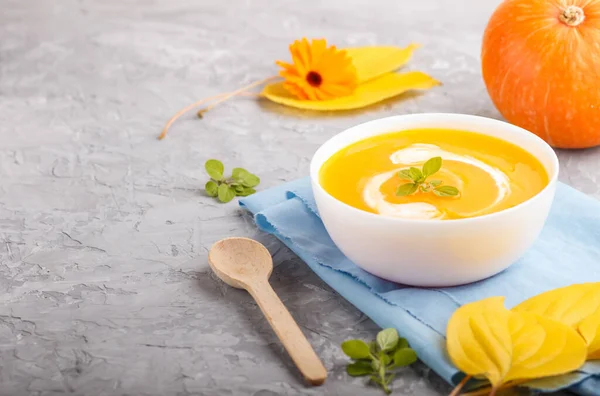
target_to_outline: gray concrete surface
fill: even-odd
[[[307,174],[310,157],[320,143],[347,126],[388,115],[432,111],[459,112],[498,117],[482,85],[478,62],[481,31],[498,0],[421,0],[416,2],[343,0],[226,0],[0,0],[0,395],[361,395],[381,395],[380,391],[363,386],[364,380],[347,378],[339,345],[347,337],[374,337],[376,326],[319,280],[305,265],[273,238],[260,234],[235,203],[220,205],[201,193],[206,178],[201,167],[209,157],[221,158],[229,168],[241,165],[262,176],[261,190]],[[435,75],[444,85],[423,95],[411,95],[360,111],[332,115],[299,111],[249,99],[234,100],[197,120],[191,115],[176,124],[165,142],[155,140],[164,122],[179,108],[199,98],[232,89],[275,72],[274,60],[287,58],[287,44],[301,36],[325,37],[339,46],[420,42],[423,46],[409,66]],[[226,236],[250,236],[266,243],[277,264],[271,281],[331,372],[327,384],[320,388],[306,388],[249,295],[221,284],[208,270],[206,252],[213,242]],[[560,153],[563,181],[598,197],[599,150]],[[443,395],[450,389],[426,367],[418,365],[403,371],[394,384],[397,395]]]

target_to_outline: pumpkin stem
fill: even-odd
[[[574,5],[570,5],[563,10],[559,16],[560,21],[568,26],[573,27],[577,26],[583,22],[585,18],[585,15],[583,9],[579,7]]]

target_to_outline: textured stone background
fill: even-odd
[[[321,142],[350,125],[388,115],[434,111],[471,113],[498,118],[481,81],[478,61],[481,32],[498,0],[423,0],[417,1],[305,0],[100,0],[0,0],[0,395],[38,395],[381,395],[379,391],[363,387],[363,379],[348,379],[338,344],[350,337],[373,337],[376,325],[334,293],[274,239],[258,234],[250,218],[241,213],[235,204],[221,205],[202,195],[204,161],[213,156],[224,160],[228,167],[243,166],[261,175],[264,189],[307,174],[310,157]],[[176,124],[165,142],[155,140],[164,122],[179,108],[202,97],[229,90],[274,73],[273,60],[287,57],[287,44],[300,36],[325,37],[339,46],[419,42],[423,45],[409,67],[430,72],[445,84],[423,95],[410,95],[365,110],[333,115],[298,111],[250,99],[233,100],[198,120],[191,115]],[[271,281],[331,372],[323,388],[306,389],[256,306],[245,292],[233,290],[216,280],[207,267],[206,251],[214,241],[226,236],[249,236],[267,243],[277,265]],[[562,180],[598,197],[598,150],[561,153]],[[448,387],[426,368],[418,365],[404,371],[394,385],[398,395],[435,395],[448,393]]]

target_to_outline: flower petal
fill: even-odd
[[[407,91],[417,89],[428,89],[441,84],[436,80],[424,73],[415,71],[401,74],[395,73],[389,73],[358,86],[354,92],[350,95],[328,100],[317,101],[313,100],[301,100],[294,96],[284,88],[282,82],[275,83],[267,85],[263,90],[261,95],[274,102],[289,106],[298,108],[324,111],[335,110],[347,110],[361,108],[401,94]]]
[[[318,64],[323,56],[327,49],[327,44],[325,39],[313,39],[311,47],[309,53],[311,57],[311,65]]]
[[[390,47],[366,47],[348,48],[344,49],[347,55],[351,57],[357,72],[359,84],[382,75],[396,70],[407,63],[410,59],[415,49],[420,46],[416,44],[412,44],[404,48],[388,46]]]

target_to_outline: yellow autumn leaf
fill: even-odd
[[[348,48],[344,49],[351,59],[353,64],[356,69],[357,77],[359,84],[400,68],[409,61],[413,53],[419,46],[414,43],[404,48],[389,46],[359,47],[355,48]]]
[[[447,331],[447,348],[451,359],[455,366],[468,375],[476,377],[484,376],[489,380],[493,387],[500,385],[510,369],[512,353],[512,341],[508,324],[510,313],[503,305],[504,297],[493,297],[480,301],[464,305],[455,311],[448,324]]]
[[[517,312],[529,312],[538,314],[563,323],[577,330],[588,346],[588,359],[600,359],[600,282],[592,283],[577,284],[552,290],[538,295],[527,300],[512,309]]]
[[[298,108],[324,111],[335,110],[349,110],[367,106],[401,94],[409,90],[418,89],[429,89],[441,83],[421,71],[399,74],[393,73],[409,61],[418,45],[412,44],[404,48],[393,46],[379,46],[339,49],[334,45],[328,45],[327,40],[323,38],[310,40],[305,37],[291,43],[289,47],[291,61],[283,61],[279,60],[275,62],[280,68],[278,75],[255,81],[238,89],[202,99],[181,109],[167,122],[158,138],[163,139],[174,122],[185,113],[201,105],[206,106],[196,112],[200,118],[209,111],[224,102],[234,97],[248,94],[248,90],[280,77],[285,81],[265,86],[260,96],[281,104]]]
[[[401,94],[410,90],[423,89],[428,89],[441,84],[436,80],[422,72],[415,71],[400,74],[394,73],[388,73],[359,85],[354,92],[350,95],[328,100],[302,100],[292,95],[289,91],[284,88],[282,82],[266,85],[261,95],[274,102],[285,105],[298,108],[324,111],[335,110],[347,110],[361,108]]]
[[[596,310],[593,314],[589,315],[578,324],[577,330],[588,346],[588,360],[593,360],[600,359],[600,338],[599,334],[600,326],[600,310]]]
[[[544,377],[568,373],[583,365],[586,355],[586,345],[578,334],[569,326],[538,315],[525,312],[511,312],[503,306],[504,297],[493,297],[477,302],[464,305],[455,312],[449,322],[447,332],[447,348],[452,361],[460,370],[473,377],[487,377],[494,389],[509,381]]]
[[[512,355],[511,366],[504,380],[506,382],[513,380],[538,378],[563,374],[573,371],[583,365],[586,359],[587,349],[585,343],[577,333],[570,327],[564,324],[535,314],[524,312],[512,312],[508,323],[512,341]]]

